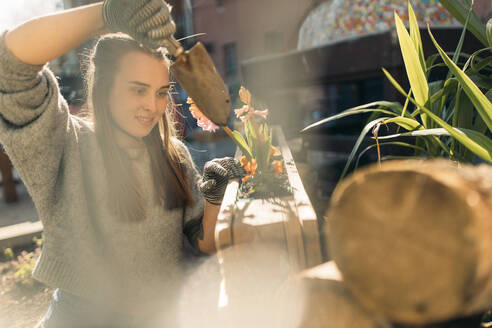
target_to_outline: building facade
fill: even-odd
[[[196,39],[205,44],[219,72],[229,86],[235,89],[242,80],[240,65],[242,61],[255,57],[284,52],[296,49],[299,28],[310,10],[316,6],[320,0],[203,0],[192,0],[194,33],[205,33],[207,34]]]

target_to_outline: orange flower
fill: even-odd
[[[246,176],[242,178],[242,182],[245,182],[251,178],[252,178],[252,175],[251,174],[247,174]]]
[[[243,155],[240,160],[240,162],[247,174],[246,176],[242,178],[242,182],[244,182],[248,180],[254,175],[255,175],[257,167],[257,162],[254,158],[250,161],[247,160],[246,156]]]
[[[250,162],[249,160],[248,163],[243,167],[245,171],[251,174],[252,175],[254,175],[256,172],[257,167],[257,163],[256,159],[253,158]]]
[[[256,110],[252,107],[250,107],[246,105],[242,106],[244,107],[238,109],[234,109],[235,114],[237,119],[238,118],[243,122],[247,121],[253,114],[258,116],[261,117],[266,120],[268,115],[269,111],[268,109],[262,110]]]
[[[251,94],[247,89],[242,86],[241,87],[239,91],[239,94],[241,101],[245,104],[249,106],[251,102]]]
[[[277,175],[283,173],[283,168],[282,161],[278,160],[276,160],[272,162],[272,165],[274,169],[274,173]]]
[[[247,105],[245,105],[241,108],[237,109],[234,110],[236,117],[237,118],[242,118],[240,117],[248,113],[250,109],[249,108]]]
[[[271,145],[270,152],[270,156],[280,156],[281,154],[280,152],[276,147],[272,146]]]
[[[267,109],[260,111],[261,110],[256,110],[255,109],[254,114],[261,117],[266,120],[268,115],[269,110]]]
[[[240,162],[241,166],[244,167],[248,162],[248,160],[246,156],[244,154],[242,157],[241,155]]]
[[[251,94],[248,90],[241,86],[239,93],[240,99],[244,103],[243,107],[234,110],[236,117],[237,118],[244,122],[249,119],[252,115],[256,115],[266,120],[268,115],[269,111],[268,109],[262,110],[255,110],[251,105]]]

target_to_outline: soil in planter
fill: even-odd
[[[271,159],[272,161],[277,160],[282,160],[282,173],[276,174],[272,171],[269,170],[266,172],[259,171],[245,182],[241,182],[238,192],[238,199],[265,199],[270,198],[283,197],[293,195],[286,171],[285,164],[282,159],[282,156],[278,155],[274,155]],[[276,135],[273,142],[277,145]]]
[[[281,197],[292,195],[292,191],[288,179],[288,175],[284,173],[275,176],[272,172],[266,174],[258,174],[246,181],[241,183],[239,190],[238,197],[240,199],[259,199]]]

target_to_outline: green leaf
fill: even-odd
[[[445,81],[444,86],[445,93],[454,92],[456,89],[458,85],[458,81],[456,78],[452,78]]]
[[[476,131],[480,131],[478,132],[484,133],[487,131],[487,127],[485,123],[482,118],[478,115],[475,118],[473,126],[473,129]]]
[[[421,66],[424,72],[426,71],[426,62],[423,49],[420,32],[418,22],[413,9],[409,1],[408,4],[409,18],[410,36],[413,42],[414,46],[417,51],[419,58]]]
[[[431,98],[431,102],[432,110],[435,113],[441,118],[449,96],[452,100],[456,98],[452,96],[455,94],[455,93],[459,84],[456,78],[449,78],[444,83],[444,87],[441,89],[442,93],[441,95],[435,94],[435,96],[440,96],[435,99]],[[433,122],[430,128],[437,127],[436,122]],[[437,111],[435,108],[437,105]]]
[[[492,61],[492,56],[490,56],[488,57],[478,61],[478,63],[475,63],[475,60],[471,61],[471,68],[469,71],[465,72],[469,75],[471,74],[480,72],[482,69],[486,68],[491,65]]]
[[[473,11],[473,6],[470,5],[466,19],[465,23],[464,24],[463,30],[460,37],[457,48],[453,56],[453,61],[454,63],[458,63],[465,37],[466,31],[468,27],[470,18]],[[448,74],[448,79],[449,77],[450,71]]]
[[[485,123],[481,117],[479,116],[481,115],[476,115],[473,126],[473,130],[483,133],[484,133],[487,131],[487,127]],[[486,94],[487,98],[491,101],[492,101],[492,87]]]
[[[453,118],[453,127],[467,129],[471,129],[473,125],[474,110],[474,106],[465,93],[463,93],[460,86],[456,96],[457,102],[456,100]],[[451,148],[454,154],[459,156],[467,152],[463,145],[455,145],[453,140],[451,144]]]
[[[246,137],[246,141],[249,147],[252,157],[255,158],[254,153],[254,142],[249,128],[248,127],[247,122],[244,122],[244,132]]]
[[[438,66],[442,65],[443,64],[439,64],[435,66],[434,65],[435,61],[440,57],[439,54],[434,54],[430,56],[429,56],[426,61],[426,68],[427,66],[426,74],[427,78],[430,73],[431,73],[432,69]]]
[[[418,120],[408,118],[400,117],[394,117],[396,118],[391,118],[383,122],[384,124],[393,123],[394,123],[400,126],[408,131],[412,131],[418,129],[423,129],[422,125],[417,121]]]
[[[464,25],[465,24],[468,11],[459,0],[439,0],[442,5],[460,22]],[[484,45],[489,47],[485,27],[477,16],[474,12],[472,12],[469,24],[467,29]]]
[[[466,145],[476,144],[488,153],[488,156],[483,157],[479,155],[480,157],[484,158],[489,158],[488,161],[492,163],[492,140],[483,134],[479,132],[473,130],[460,128],[452,128],[452,132],[448,129],[444,128],[438,128],[432,129],[422,130],[391,135],[378,138],[382,140],[405,136],[410,136],[414,137],[421,136],[452,136],[461,135],[463,136],[462,140],[467,141],[462,144]]]
[[[241,133],[235,130],[232,133],[233,138],[235,142],[245,156],[250,160],[253,158],[252,155],[251,151],[243,136],[242,137]]]
[[[407,74],[414,97],[419,105],[424,106],[428,100],[429,96],[429,91],[425,74],[420,62],[419,56],[407,31],[403,23],[397,13],[395,11],[395,20],[399,42]]]
[[[430,103],[433,104],[443,96],[445,91],[445,87],[443,85],[443,80],[438,80],[440,81],[436,81],[429,83],[430,99]]]
[[[246,133],[251,152],[252,158],[254,158],[258,160],[257,156],[258,156],[259,149],[258,144],[259,146],[259,139],[255,129],[252,122],[251,123],[251,119],[249,119],[245,121],[245,133]]]
[[[376,112],[395,116],[398,115],[393,112],[387,110],[376,108],[365,108],[377,105],[383,106],[382,103],[388,106],[394,106],[398,103],[384,102],[375,102],[369,104],[363,105],[348,109],[340,113],[321,120],[317,122],[313,123],[301,130],[303,132],[331,121],[339,119],[343,117],[365,113],[372,112]],[[397,104],[400,106],[401,110],[401,105]]]
[[[408,116],[407,113],[408,106],[409,104],[409,100],[407,96],[407,99],[405,101],[401,115],[400,115],[401,117]],[[411,88],[408,93],[410,96],[411,90]]]
[[[475,74],[477,75],[470,76],[470,78],[479,88],[488,90],[492,88],[492,78],[490,78],[486,76],[479,74]]]
[[[269,133],[268,126],[265,122],[264,124],[260,125],[260,132],[262,135],[263,144],[261,145],[261,149],[258,157],[258,160],[262,163],[258,165],[263,169],[263,170],[269,168],[270,150],[271,145],[269,141]]]
[[[486,33],[488,41],[489,48],[490,47],[492,47],[492,18],[487,22],[486,27]]]
[[[429,28],[429,33],[433,42],[441,56],[443,60],[456,77],[460,83],[463,89],[470,99],[488,127],[492,132],[492,104],[487,98],[466,74],[453,62],[441,48],[436,41]]]
[[[416,104],[415,100],[410,97],[410,92],[406,93],[400,85],[393,77],[385,68],[382,68],[383,72],[387,78],[400,93],[405,96],[408,101],[409,99],[412,103]],[[409,116],[412,118],[420,112],[417,106],[416,111]],[[425,115],[423,115],[422,120],[423,123],[425,128],[425,121],[426,123]]]
[[[252,149],[253,142],[250,131],[248,131],[250,130],[245,128],[245,131],[246,141],[250,149]],[[246,124],[245,125],[246,127]]]
[[[466,94],[461,93],[460,96],[459,108],[455,108],[455,112],[457,112],[457,124],[453,126],[461,128],[471,129],[473,121],[474,113],[474,108],[473,104],[467,96]]]
[[[426,147],[428,140],[427,140],[424,138],[417,138],[415,142],[416,146],[422,148]],[[417,156],[421,156],[424,154],[418,149],[416,149],[415,154]],[[426,150],[425,153],[428,153]]]
[[[399,137],[413,137],[434,136],[452,136],[446,129],[442,128],[436,128],[432,129],[424,129],[415,131],[411,131],[400,133],[393,134],[379,137],[380,141],[381,140],[393,139]]]
[[[440,108],[441,102],[440,100],[446,97],[445,90],[446,92],[445,83],[444,84],[442,80],[429,83],[429,94],[431,95],[430,100],[429,106],[431,110],[435,113],[439,115]],[[433,121],[432,121],[428,118],[427,117],[425,123],[424,121],[424,125],[428,128],[432,128],[434,123]]]
[[[484,48],[476,51],[472,54],[467,57],[467,60],[462,70],[468,73],[476,73],[478,72],[474,72],[473,68],[469,69],[468,67],[473,63],[474,63],[476,58],[481,58],[479,57],[482,53],[487,52],[487,54],[490,50],[490,48]]]
[[[365,126],[357,140],[350,154],[346,164],[342,173],[339,180],[343,179],[348,171],[353,160],[357,152],[357,151],[368,132],[371,131],[374,126],[379,123],[387,119],[390,119],[387,117],[383,117],[370,122]]]
[[[448,147],[437,137],[447,134],[437,133],[434,131],[437,129],[425,129],[421,129],[416,131],[412,131],[383,136],[377,138],[381,140],[392,139],[399,137],[411,136],[416,137],[433,137],[435,138],[425,139],[424,142],[426,144],[426,148],[425,152],[431,155],[436,149],[439,150],[439,146],[447,154],[450,156],[450,151]],[[431,140],[435,143],[430,143]],[[414,148],[418,150],[418,148]]]
[[[492,163],[492,149],[485,148],[479,143],[472,139],[461,131],[458,131],[439,117],[426,108],[418,106],[421,111],[425,112],[429,116],[447,131],[448,131],[451,136],[457,140],[476,155],[491,163]],[[412,99],[410,100],[417,106],[419,105]],[[415,131],[414,133],[423,133],[420,131]],[[489,138],[483,136],[487,139]],[[479,132],[473,131],[477,133]]]

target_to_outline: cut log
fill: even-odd
[[[415,161],[396,161],[384,163],[381,168],[374,166],[359,171],[343,181],[335,190],[327,217],[331,254],[343,275],[347,287],[366,307],[385,316],[395,322],[414,324],[424,324],[463,317],[484,311],[492,306],[492,169],[489,165],[460,167],[449,161]]]
[[[345,286],[341,275],[334,262],[328,262],[304,271],[298,277],[304,289],[305,297],[305,303],[302,321],[300,327],[305,328],[386,328],[392,326],[383,319],[365,309]]]

